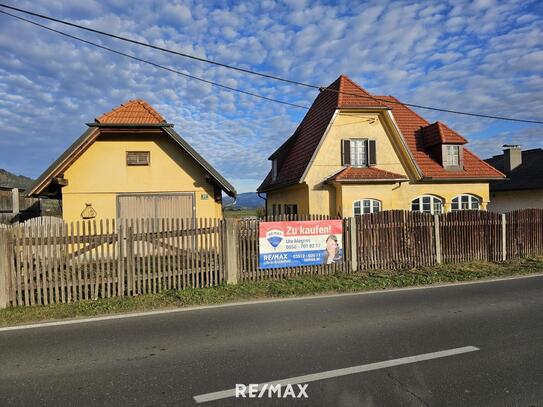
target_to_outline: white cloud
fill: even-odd
[[[63,0],[56,2],[21,0],[19,6],[190,54],[311,83],[326,85],[343,72],[377,94],[392,94],[408,102],[491,114],[538,119],[543,118],[543,17],[535,2],[494,1],[416,2],[344,2],[264,1],[257,4],[241,3],[233,5],[221,1],[199,2],[156,0],[152,2],[129,2],[125,0],[74,2]],[[266,157],[291,134],[304,112],[230,92],[121,58],[0,15],[0,167],[33,176],[37,175],[84,130],[84,123],[130,98],[143,97],[156,107],[214,165],[229,178],[251,180],[257,186],[270,168]],[[250,91],[304,105],[311,104],[315,91],[268,80],[79,31],[55,24],[58,28],[191,74]],[[443,120],[470,138],[474,151],[489,154],[504,140],[529,145],[540,143],[540,127],[512,127],[488,120],[421,111],[430,120]]]

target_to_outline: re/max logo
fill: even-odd
[[[270,398],[274,397],[277,398],[308,398],[306,391],[309,384],[295,384],[296,388],[290,384],[284,385],[278,384],[276,385],[264,383],[266,384],[251,384],[247,385],[241,384],[236,384],[235,391],[235,398],[261,398],[265,397]]]

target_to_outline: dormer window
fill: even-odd
[[[461,170],[463,166],[462,160],[463,156],[462,146],[457,144],[443,144],[442,149],[442,161],[444,169],[457,170]]]
[[[342,165],[349,166],[365,167],[376,164],[376,144],[375,140],[372,140],[360,138],[353,138],[355,139],[342,140]]]
[[[275,181],[277,177],[278,172],[277,163],[277,159],[272,159],[272,181]]]

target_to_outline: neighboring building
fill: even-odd
[[[522,151],[519,145],[504,145],[504,150],[503,154],[494,156],[484,161],[506,174],[507,179],[490,183],[490,193],[491,199],[488,209],[497,212],[506,212],[518,209],[535,208],[543,208],[543,149],[540,148]]]
[[[341,76],[319,94],[308,112],[292,136],[268,158],[272,161],[272,169],[258,189],[259,192],[266,192],[268,214],[319,214],[344,217],[393,209],[413,210],[430,213],[464,209],[486,209],[489,199],[489,181],[503,179],[503,174],[477,157],[465,147],[467,140],[441,122],[430,123],[391,96],[373,96],[345,76]]]
[[[62,198],[63,217],[65,221],[98,218],[102,219],[121,218],[167,218],[222,217],[221,197],[222,191],[231,196],[237,195],[235,189],[183,139],[173,130],[173,125],[166,122],[159,113],[143,100],[131,100],[88,124],[88,129],[40,176],[28,192],[28,196],[51,196]]]

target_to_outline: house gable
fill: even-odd
[[[64,179],[64,175],[70,168],[97,140],[104,141],[109,137],[120,137],[128,142],[134,137],[138,138],[144,135],[148,137],[154,137],[158,140],[168,139],[191,160],[191,165],[196,165],[202,170],[206,178],[214,183],[228,195],[235,196],[236,192],[233,186],[229,183],[183,139],[173,129],[173,125],[169,124],[149,105],[144,101],[138,99],[130,101],[96,119],[94,123],[88,124],[89,129],[68,148],[37,180],[28,192],[28,196],[38,196],[49,191],[59,190],[59,185],[54,185]]]
[[[462,164],[456,168],[444,168],[440,151],[437,155],[431,150],[432,146],[441,146],[445,143],[462,144],[466,142],[464,138],[442,123],[431,124],[392,96],[373,96],[343,75],[319,94],[295,132],[269,159],[277,160],[277,176],[274,180],[270,172],[258,189],[261,193],[297,183],[307,182],[307,176],[311,171],[310,167],[316,164],[318,151],[321,147],[337,112],[346,113],[350,111],[363,114],[372,112],[377,114],[382,125],[387,131],[396,154],[410,178],[417,181],[449,180],[460,179],[477,181],[481,180],[502,179],[503,175],[465,148],[462,148]],[[434,143],[427,147],[424,141]]]

